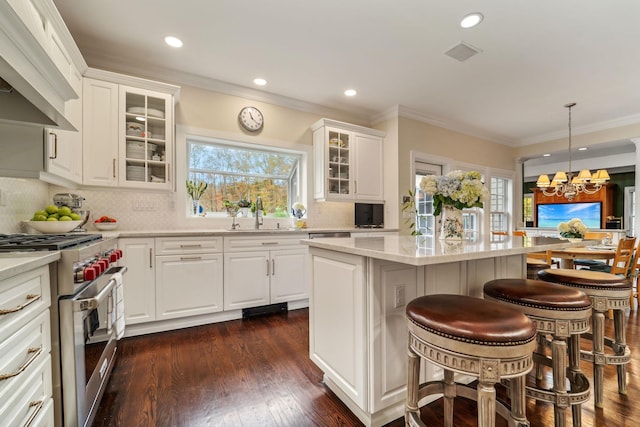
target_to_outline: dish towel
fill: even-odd
[[[116,272],[111,278],[116,281],[115,290],[116,290],[115,295],[116,295],[115,308],[114,312],[115,314],[115,321],[114,323],[115,327],[116,339],[120,339],[124,336],[125,328],[124,298],[123,280],[123,276],[122,272]]]

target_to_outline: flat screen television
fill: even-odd
[[[355,215],[355,226],[359,228],[382,228],[384,224],[384,219],[383,214],[384,208],[384,204],[356,203],[354,211]]]
[[[601,229],[602,202],[576,202],[574,203],[536,204],[537,218],[537,226],[543,228],[556,228],[560,222],[566,222],[574,218],[579,218],[590,229]]]

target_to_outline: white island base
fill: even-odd
[[[454,251],[443,254],[439,244],[426,239],[391,236],[383,237],[340,239],[316,239],[303,241],[310,246],[311,269],[310,324],[310,358],[324,371],[324,382],[366,426],[380,426],[403,416],[407,377],[407,330],[405,308],[408,302],[419,296],[442,293],[466,295],[482,298],[484,283],[495,278],[526,277],[526,252],[573,246],[565,241],[542,238],[515,238],[503,242],[466,244]],[[421,382],[442,378],[442,370],[431,363],[422,363]],[[465,382],[473,381],[472,377],[456,379]]]

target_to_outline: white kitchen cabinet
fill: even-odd
[[[30,416],[38,417],[41,421],[40,425],[53,425],[52,398],[50,308],[50,275],[48,266],[43,266],[0,281],[0,309],[7,311],[0,317],[0,376],[4,377],[0,384],[0,418],[4,425],[26,425]]]
[[[79,95],[77,99],[68,100],[65,104],[65,113],[67,118],[77,130],[75,131],[63,130],[55,128],[45,128],[44,132],[45,144],[45,169],[47,173],[53,175],[50,180],[43,176],[41,179],[55,183],[56,177],[68,180],[77,184],[82,184],[83,180],[83,136],[82,132],[83,114],[83,102],[82,98],[83,84],[82,77],[77,69],[71,64],[70,66],[73,72],[74,84],[78,91]]]
[[[156,320],[156,292],[155,269],[155,238],[119,238],[118,247],[123,250],[123,256],[124,262],[128,269],[126,286],[124,286],[125,320],[126,325],[149,322]]]
[[[85,78],[83,82],[83,184],[88,185],[114,187],[118,185],[118,171],[117,167],[118,155],[118,84],[93,79]]]
[[[383,142],[385,133],[377,130],[327,119],[321,119],[312,126],[314,151],[314,199],[319,200],[324,200],[354,202],[384,202],[383,185]]]
[[[174,125],[173,118],[173,108],[174,98],[180,87],[93,69],[89,69],[85,76],[83,113],[84,185],[169,190],[173,188]]]
[[[157,320],[172,319],[203,314],[219,312],[223,310],[223,269],[222,238],[212,237],[208,239],[183,237],[174,238],[156,238],[157,253],[156,260],[156,304]]]
[[[231,237],[225,238],[224,271],[224,310],[232,310],[307,299],[308,293],[306,277],[307,249],[299,243],[300,237],[296,236],[257,237]]]

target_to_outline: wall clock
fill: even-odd
[[[243,128],[250,132],[254,132],[262,129],[264,123],[264,119],[262,113],[257,108],[250,106],[242,108],[239,114],[238,119]]]

